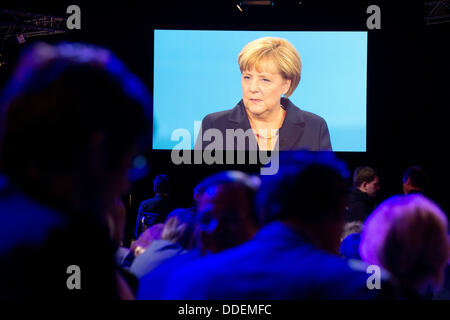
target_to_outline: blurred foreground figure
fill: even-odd
[[[396,290],[393,297],[407,299],[431,299],[434,293],[438,291],[444,282],[444,272],[450,256],[450,249],[448,235],[448,224],[446,216],[432,201],[421,195],[409,195],[407,196],[394,196],[385,201],[368,217],[361,236],[360,253],[363,260],[383,267],[391,273],[396,279]]]
[[[34,299],[63,298],[132,298],[126,284],[115,269],[113,255],[115,250],[110,233],[116,234],[121,226],[114,226],[116,219],[107,215],[115,210],[116,201],[129,189],[128,172],[138,147],[147,140],[149,96],[143,84],[108,50],[81,44],[62,43],[57,45],[38,43],[28,49],[23,55],[10,81],[2,93],[0,103],[0,149],[2,170],[5,174],[0,192],[0,298],[30,298]]]

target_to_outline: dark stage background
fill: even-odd
[[[365,9],[373,3],[381,7],[381,30],[370,30],[368,38],[367,153],[338,153],[339,157],[345,160],[351,170],[360,165],[371,165],[379,171],[383,190],[379,196],[380,201],[391,195],[401,193],[403,171],[407,166],[419,164],[430,174],[432,190],[429,194],[449,213],[448,185],[450,177],[446,152],[449,142],[447,109],[450,105],[450,50],[447,44],[450,34],[450,23],[433,25],[426,25],[424,21],[424,1],[329,1],[311,0],[295,1],[278,1],[274,7],[262,8],[244,8],[244,13],[238,10],[235,1],[157,1],[127,2],[61,1],[56,3],[51,1],[24,1],[16,0],[10,3],[3,1],[0,8],[66,17],[66,8],[73,3],[81,7],[81,29],[63,34],[29,39],[25,44],[19,45],[11,39],[2,43],[1,51],[7,63],[0,69],[0,82],[1,88],[10,74],[20,49],[35,40],[54,42],[65,40],[88,42],[108,47],[122,59],[134,73],[140,76],[152,92],[153,84],[153,28],[184,29],[247,30],[298,30],[323,31],[367,30],[366,23],[368,16]],[[129,225],[127,231],[129,239],[133,230],[139,202],[153,196],[152,183],[156,174],[167,173],[173,182],[173,192],[175,205],[186,207],[192,204],[193,187],[203,178],[212,173],[226,169],[237,169],[249,172],[258,172],[258,166],[243,165],[239,166],[177,165],[172,164],[169,151],[152,151],[150,146],[146,153],[150,163],[150,170],[145,178],[135,183],[131,192],[131,200],[127,197]]]

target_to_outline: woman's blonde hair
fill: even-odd
[[[241,72],[247,71],[255,67],[258,72],[261,71],[261,63],[268,59],[273,61],[278,68],[284,79],[291,80],[290,88],[285,95],[288,97],[292,94],[300,82],[302,65],[299,53],[291,43],[285,39],[273,37],[263,37],[253,41],[244,46],[238,56],[238,62]]]

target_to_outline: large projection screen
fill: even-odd
[[[324,118],[328,126],[333,151],[344,152],[366,152],[366,106],[367,84],[367,32],[279,31],[275,32],[263,31],[164,30],[154,30],[154,118],[153,150],[193,149],[198,133],[198,123],[208,114],[233,108],[242,97],[241,76],[237,60],[240,51],[249,42],[262,37],[280,37],[286,39],[295,46],[300,55],[302,63],[301,81],[290,99],[300,109],[311,112]],[[177,128],[189,131],[189,137],[172,139],[172,134]]]

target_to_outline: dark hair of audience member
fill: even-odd
[[[170,181],[168,176],[164,174],[163,174],[156,176],[154,180],[154,192],[157,194],[169,194],[170,192]]]
[[[196,246],[200,248],[203,252],[207,251],[218,252],[235,246],[249,240],[256,232],[259,224],[254,204],[255,193],[259,187],[260,181],[258,177],[250,176],[242,172],[236,171],[228,171],[215,174],[203,180],[196,189],[199,200],[198,205],[197,220],[198,228],[196,236],[197,241]]]

